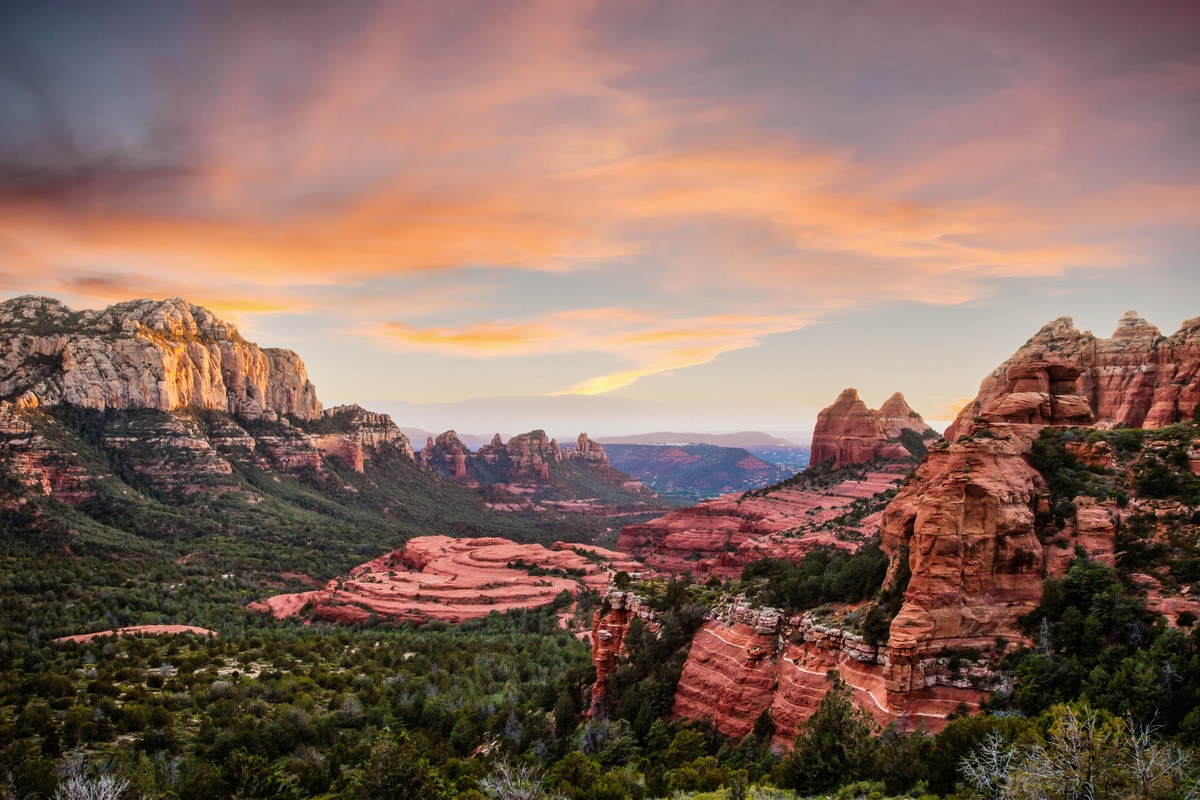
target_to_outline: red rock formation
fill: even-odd
[[[573,595],[585,588],[600,590],[607,586],[609,571],[640,571],[641,565],[618,553],[595,547],[557,543],[550,550],[540,545],[524,545],[498,538],[454,539],[443,535],[412,538],[405,547],[355,568],[349,577],[332,580],[322,590],[275,596],[251,605],[252,609],[271,613],[282,619],[305,610],[319,617],[344,622],[363,622],[373,615],[403,619],[457,622],[518,608],[532,608],[550,604],[564,591]],[[530,574],[535,566],[545,574]]]
[[[556,440],[549,438],[543,430],[537,430],[512,437],[504,447],[512,465],[512,473],[511,480],[527,479],[531,477],[544,481],[549,479],[549,465],[561,462],[561,454]]]
[[[435,439],[429,438],[424,449],[420,453],[418,460],[422,465],[457,479],[465,479],[467,475],[467,457],[470,451],[459,439],[455,431],[450,430],[438,435]]]
[[[736,577],[744,565],[764,557],[801,558],[819,544],[852,549],[879,529],[879,513],[851,514],[853,504],[895,488],[908,472],[914,457],[898,440],[903,431],[913,431],[926,442],[938,436],[896,392],[879,412],[868,409],[853,389],[846,389],[834,404],[820,413],[813,440],[811,464],[831,461],[835,465],[884,462],[870,472],[847,473],[831,485],[815,480],[770,490],[723,496],[622,530],[616,548],[632,554],[657,570]]]
[[[964,408],[946,434],[949,441],[969,432],[975,419],[995,414],[1011,419],[1013,402],[1026,405],[1029,423],[1045,420],[1035,395],[1065,395],[1068,382],[1099,428],[1121,424],[1131,427],[1155,428],[1191,418],[1200,399],[1200,317],[1185,321],[1177,333],[1164,338],[1157,329],[1132,311],[1125,313],[1111,339],[1099,339],[1089,332],[1078,332],[1070,318],[1061,318],[1043,327],[1017,353],[983,380],[977,398]],[[1065,365],[1076,377],[1057,376],[1047,372],[1047,365]],[[997,408],[998,404],[1015,394],[1008,408]],[[1077,421],[1084,418],[1082,407],[1078,409]]]
[[[764,557],[786,557],[798,560],[818,545],[830,545],[852,550],[879,527],[878,511],[856,518],[846,517],[856,500],[868,499],[898,486],[910,468],[905,464],[885,465],[878,470],[847,477],[829,486],[805,485],[777,489],[764,494],[725,495],[647,522],[624,527],[618,539],[617,549],[629,553],[657,571],[737,577],[745,565]]]
[[[1034,440],[1047,425],[1165,425],[1189,416],[1200,391],[1200,320],[1194,320],[1169,339],[1130,311],[1110,341],[1079,332],[1065,317],[1046,326],[983,382],[979,397],[962,411],[948,435],[954,443],[933,451],[885,512],[883,522],[884,547],[896,563],[905,551],[912,574],[901,611],[891,624],[889,690],[903,693],[925,686],[920,661],[942,648],[976,646],[997,636],[1020,637],[1017,620],[1040,602],[1042,578],[1063,571],[1078,545],[1095,559],[1112,564],[1116,506],[1082,498],[1057,547],[1044,547],[1035,530],[1036,511],[1045,501],[1045,482],[1027,460]],[[1111,466],[1113,453],[1107,445],[1076,442],[1070,450],[1088,464]]]
[[[18,399],[16,403],[0,402],[0,450],[7,455],[8,467],[6,471],[27,488],[37,494],[51,495],[71,505],[78,505],[96,496],[96,490],[93,485],[95,475],[75,459],[65,458],[39,433],[31,421],[37,413],[37,399],[31,393]],[[20,504],[23,500],[6,498],[6,505]]]
[[[609,458],[602,445],[591,440],[586,433],[579,433],[575,448],[566,450],[563,454],[564,459],[588,462],[609,466]]]
[[[322,454],[336,457],[360,473],[364,471],[367,460],[385,446],[390,446],[400,449],[410,460],[415,457],[409,441],[387,414],[368,412],[356,404],[326,409],[321,416],[323,420],[334,422],[345,430],[309,434],[315,446]]]
[[[609,693],[609,680],[618,667],[625,637],[632,620],[639,617],[654,626],[653,616],[649,609],[642,605],[639,597],[635,594],[610,586],[605,595],[603,604],[594,614],[591,634],[592,652],[592,661],[596,671],[596,679],[593,685],[589,714],[604,716],[612,711]]]
[[[810,463],[816,465],[832,459],[834,469],[850,464],[864,463],[873,459],[886,440],[881,416],[867,407],[859,398],[856,389],[848,388],[842,392],[834,403],[818,414],[811,447]]]
[[[847,465],[865,463],[880,458],[891,460],[908,458],[909,452],[897,440],[902,430],[913,430],[923,438],[936,439],[936,434],[907,403],[902,394],[896,393],[886,401],[879,411],[870,410],[859,398],[856,389],[848,388],[842,392],[834,403],[818,414],[812,442],[810,463],[816,465],[832,459],[832,468],[836,469]]]
[[[708,719],[721,733],[736,739],[748,734],[762,711],[769,709],[777,730],[773,742],[780,748],[790,746],[804,721],[814,712],[830,685],[828,675],[837,674],[850,688],[855,703],[869,712],[882,727],[895,722],[911,728],[919,722],[932,733],[941,729],[962,704],[976,709],[985,695],[971,684],[987,681],[988,675],[976,664],[949,670],[949,659],[930,659],[926,665],[930,685],[915,693],[899,695],[889,692],[885,676],[887,654],[865,643],[860,636],[818,619],[811,613],[788,619],[772,609],[752,608],[739,598],[732,606],[719,610],[715,618],[708,620],[694,638],[678,684],[672,714],[689,719]]]

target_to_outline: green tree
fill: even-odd
[[[815,793],[827,791],[843,783],[857,779],[869,773],[876,745],[871,735],[875,726],[867,713],[853,705],[848,687],[837,677],[796,740],[794,750],[780,765],[780,776],[784,785],[801,793]]]
[[[389,732],[382,735],[373,745],[368,760],[354,777],[345,795],[348,800],[449,800],[451,793],[438,771],[421,755],[409,736],[405,733],[393,734]]]

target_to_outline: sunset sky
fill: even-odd
[[[247,339],[300,352],[325,405],[352,402],[393,413],[398,424],[436,430],[618,434],[660,429],[799,432],[848,385],[875,407],[897,389],[929,420],[949,420],[986,374],[1046,322],[1062,315],[1106,337],[1122,312],[1134,308],[1168,334],[1200,312],[1200,2],[1172,2],[702,2],[151,2],[8,2],[0,9],[0,298],[38,292],[87,309],[137,297],[183,296],[237,323]]]

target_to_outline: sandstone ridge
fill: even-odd
[[[0,303],[0,331],[6,339],[0,354],[0,398],[17,398],[29,394],[45,405],[64,403],[91,409],[152,409],[172,411],[188,407],[216,410],[247,419],[288,415],[301,420],[320,417],[321,405],[299,357],[290,350],[260,348],[242,338],[235,327],[216,318],[211,312],[177,297],[162,301],[141,299],[114,305],[100,311],[77,312],[50,298],[23,296]]]
[[[1077,330],[1072,319],[1065,316],[1045,325],[1018,351],[983,380],[976,399],[964,407],[946,433],[948,442],[969,433],[977,421],[1010,421],[1031,424],[1051,424],[1051,420],[1093,423],[1098,427],[1157,428],[1191,418],[1200,401],[1200,317],[1187,320],[1176,333],[1168,337],[1132,310],[1123,315],[1112,337],[1105,339]],[[1068,397],[1072,409],[1050,408],[1048,404],[1062,402]]]
[[[641,559],[656,570],[736,578],[745,565],[763,557],[782,557],[798,560],[819,544],[852,550],[878,531],[885,493],[895,489],[914,465],[927,443],[939,437],[897,392],[877,412],[867,408],[854,389],[847,389],[821,415],[813,440],[811,467],[805,472],[773,486],[740,494],[728,494],[622,530],[616,548]]]

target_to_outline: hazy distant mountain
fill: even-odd
[[[441,432],[433,432],[418,428],[408,426],[404,426],[403,430],[410,440],[415,451],[419,451],[424,448],[426,441],[431,438],[436,439]],[[496,434],[470,434],[456,433],[459,441],[473,451],[477,450],[481,447],[491,443]],[[502,439],[507,440],[512,436],[508,434],[500,433]]]
[[[723,447],[781,447],[796,446],[794,442],[758,431],[743,431],[729,434],[712,434],[688,432],[658,432],[621,436],[606,436],[596,437],[596,441],[602,444],[676,445],[691,444],[705,444]]]
[[[733,492],[741,492],[766,486],[790,477],[796,472],[762,460],[745,449],[706,444],[660,445],[610,443],[604,446],[611,465],[632,476],[662,495],[695,501]]]

